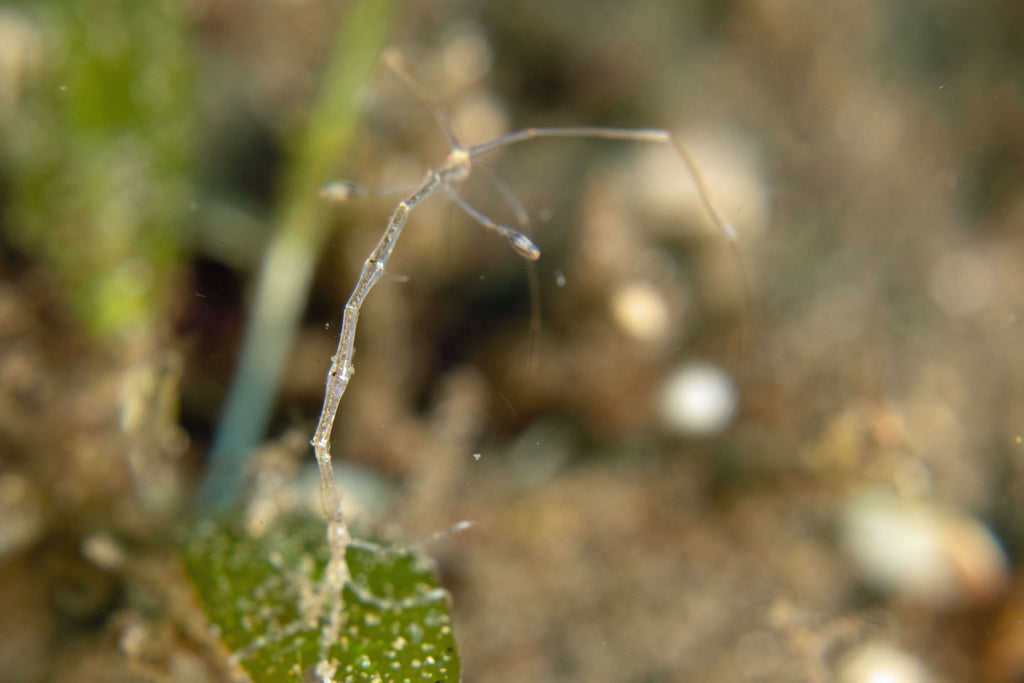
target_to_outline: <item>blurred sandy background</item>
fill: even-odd
[[[412,541],[466,519],[480,525],[432,546],[451,593],[466,682],[858,681],[1024,681],[1024,592],[1018,562],[1024,537],[1024,298],[1024,8],[1015,2],[525,2],[405,2],[387,19],[385,44],[402,49],[468,146],[528,125],[668,127],[689,145],[739,234],[741,265],[699,209],[682,162],[658,146],[602,141],[533,140],[485,159],[528,209],[538,246],[541,328],[532,338],[529,272],[505,243],[438,198],[415,211],[389,268],[409,280],[380,282],[361,318],[355,375],[336,422],[334,454],[351,467],[353,513]],[[50,0],[0,8],[0,586],[0,668],[6,681],[218,680],[155,577],[170,548],[170,529],[188,514],[228,392],[264,248],[272,240],[302,131],[352,7],[343,2],[246,0],[136,3]],[[395,200],[386,197],[322,209],[325,227],[256,470],[301,481],[344,301]],[[376,187],[416,182],[448,147],[426,109],[384,68],[361,85],[354,145],[336,163],[338,176]],[[734,415],[710,425],[688,422],[685,398],[693,383],[739,395]],[[515,220],[499,189],[480,173],[463,194],[496,221]]]

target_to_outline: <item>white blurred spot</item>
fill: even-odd
[[[566,283],[566,279],[564,273],[560,270],[556,270],[554,275],[555,279],[556,286],[560,288],[564,287]]]
[[[869,643],[859,646],[841,660],[838,671],[840,683],[926,683],[933,680],[924,667],[917,659],[894,646],[882,643]]]
[[[969,517],[902,500],[881,492],[868,492],[858,496],[847,505],[842,517],[841,534],[843,547],[866,581],[881,590],[939,607],[983,602],[998,594],[1006,584],[1008,571],[1007,560],[998,542],[984,526]]]
[[[358,185],[352,182],[343,180],[340,180],[331,182],[320,188],[319,193],[320,198],[329,201],[337,203],[344,203],[349,201],[354,197],[360,196],[362,192]]]
[[[474,453],[473,456],[474,460],[478,461],[481,459],[482,455],[481,453]]]
[[[701,362],[683,366],[670,374],[662,387],[659,403],[660,412],[665,425],[677,433],[692,436],[713,435],[726,429],[732,422],[736,414],[738,399],[736,386],[729,374],[714,364]]]
[[[96,532],[83,539],[81,545],[82,554],[92,563],[101,568],[113,571],[123,566],[126,556],[125,550],[109,532]]]
[[[659,341],[667,335],[670,319],[669,308],[664,296],[653,284],[645,282],[634,282],[621,287],[613,293],[611,301],[612,314],[617,323],[629,334],[635,338],[644,341]]]

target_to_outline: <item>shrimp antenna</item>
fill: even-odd
[[[544,138],[571,138],[600,139],[655,143],[668,145],[680,156],[695,186],[703,206],[715,227],[728,243],[740,277],[744,310],[740,324],[739,359],[745,355],[748,342],[751,292],[737,229],[719,210],[713,200],[705,178],[692,155],[679,138],[668,130],[651,128],[638,129],[568,126],[564,127],[533,127],[506,134],[488,142],[469,147],[466,151],[472,159],[497,149],[525,141]]]
[[[412,68],[398,49],[387,49],[382,56],[383,62],[417,97],[430,112],[446,136],[452,148],[460,148],[461,146],[455,133],[453,125],[445,109],[431,96],[414,75]]]

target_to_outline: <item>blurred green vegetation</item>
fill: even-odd
[[[29,61],[13,106],[2,119],[5,148],[2,159],[9,190],[4,223],[12,241],[44,266],[81,322],[99,338],[152,324],[165,313],[185,232],[192,187],[196,67],[182,3],[168,0],[139,3],[128,0],[43,0],[15,5],[28,35],[22,62]]]

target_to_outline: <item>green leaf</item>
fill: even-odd
[[[458,681],[460,665],[450,623],[448,594],[439,587],[431,560],[408,548],[389,548],[367,541],[353,541],[346,555],[352,578],[345,586],[340,606],[334,596],[326,595],[321,580],[328,554],[323,521],[304,518],[278,523],[257,539],[229,525],[207,520],[200,523],[184,544],[185,567],[214,629],[239,666],[256,682],[299,681],[325,657],[337,666],[334,678],[339,681],[408,681],[423,682]],[[327,643],[331,614],[340,611],[338,637]]]

